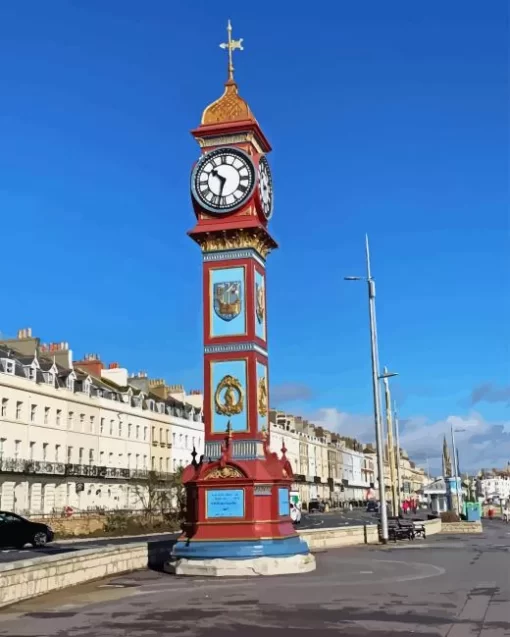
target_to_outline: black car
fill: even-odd
[[[367,505],[366,511],[369,512],[378,513],[379,511],[379,503],[375,501],[369,501]]]
[[[54,533],[50,527],[44,524],[30,521],[14,513],[2,511],[0,511],[0,546],[7,547],[22,548],[27,544],[31,544],[35,547],[41,547],[52,541],[54,537]]]
[[[308,512],[311,513],[317,512],[322,514],[325,510],[325,503],[316,499],[311,499],[308,505]]]

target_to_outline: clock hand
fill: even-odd
[[[222,196],[222,192],[226,182],[226,178],[219,174],[216,168],[211,171],[211,174],[217,178],[220,182],[220,191],[219,196],[221,197]]]

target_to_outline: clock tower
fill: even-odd
[[[194,450],[192,463],[183,472],[187,496],[186,518],[182,534],[174,548],[168,570],[177,574],[228,575],[288,573],[312,570],[316,566],[307,545],[297,534],[290,519],[289,490],[294,475],[284,447],[280,455],[269,452],[269,371],[266,293],[266,257],[277,245],[267,229],[273,211],[273,183],[267,155],[271,147],[246,101],[240,96],[234,77],[233,52],[243,49],[242,39],[234,40],[229,21],[227,42],[220,45],[228,53],[228,73],[223,95],[204,110],[200,124],[192,133],[202,152],[191,172],[191,198],[197,224],[188,234],[201,248],[203,267],[202,303],[203,307],[205,454],[198,461]]]

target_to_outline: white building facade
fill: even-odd
[[[343,457],[343,464],[344,498],[347,501],[364,501],[369,499],[369,490],[374,487],[373,468],[369,469],[371,459],[364,454],[363,452],[345,448],[342,453]]]
[[[484,502],[489,502],[496,501],[505,502],[510,501],[510,471],[504,471],[482,475],[478,482],[478,487],[479,497],[483,498]]]
[[[172,398],[163,400],[122,383],[124,369],[107,370],[99,378],[69,363],[69,367],[62,366],[44,354],[26,355],[0,344],[0,509],[33,515],[61,512],[69,506],[75,511],[125,509],[131,510],[143,507],[143,495],[150,472],[156,472],[161,478],[191,462],[193,447],[200,456],[204,447],[204,431],[200,409]]]

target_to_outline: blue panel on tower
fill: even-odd
[[[212,433],[221,433],[226,431],[229,420],[233,432],[243,432],[248,430],[247,407],[247,363],[246,358],[226,361],[211,361],[211,383],[210,394],[211,398],[212,426]]]
[[[246,335],[245,286],[245,267],[234,267],[232,268],[210,269],[209,295],[210,301],[210,337],[216,337]]]
[[[255,298],[255,332],[258,337],[265,341],[266,339],[266,303],[265,280],[265,276],[256,270],[255,273],[255,288],[254,292]]]
[[[286,516],[290,514],[290,507],[289,492],[288,488],[278,488],[278,494],[279,516]]]
[[[244,489],[208,489],[206,492],[206,518],[235,518],[244,517]]]
[[[269,405],[268,396],[268,387],[267,366],[259,362],[258,361],[256,366],[257,372],[257,408],[258,430],[261,431],[264,429],[269,430],[268,420]]]

